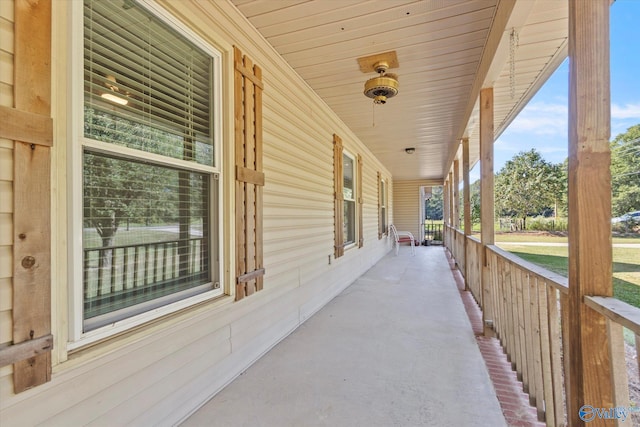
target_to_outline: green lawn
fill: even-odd
[[[614,297],[640,308],[640,248],[623,248],[613,247],[613,275]],[[537,246],[515,245],[504,245],[502,248],[528,261],[564,276],[568,276],[568,248],[564,246]],[[638,243],[631,241],[624,241],[630,243]],[[553,240],[546,240],[553,243]]]
[[[565,236],[550,235],[547,233],[542,233],[531,232],[527,233],[497,233],[495,236],[495,242],[539,242],[562,243],[567,243],[569,239]],[[640,244],[640,237],[614,237],[612,240],[613,243],[631,243]]]
[[[113,244],[115,246],[152,243],[176,240],[179,238],[178,227],[176,224],[163,225],[149,227],[137,226],[133,226],[128,230],[124,227],[120,227],[115,234]],[[102,241],[97,232],[94,228],[85,228],[83,232],[84,248],[98,248],[102,246]],[[201,227],[193,226],[192,230],[200,231]]]

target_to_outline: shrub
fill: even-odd
[[[538,231],[567,231],[567,222],[565,218],[546,218],[541,216],[537,216],[527,220],[527,230]]]

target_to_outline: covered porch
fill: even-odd
[[[549,426],[610,425],[618,421],[582,412],[583,405],[604,410],[629,407],[626,373],[621,355],[622,325],[640,335],[640,311],[612,298],[609,147],[608,0],[579,1],[513,0],[360,2],[303,1],[275,2],[256,0],[122,2],[117,13],[104,13],[104,19],[139,11],[164,24],[171,35],[203,45],[212,68],[209,80],[219,118],[206,108],[202,116],[215,132],[217,163],[206,167],[155,153],[150,165],[206,172],[206,182],[218,187],[205,193],[220,203],[203,203],[202,225],[212,223],[210,252],[199,265],[212,265],[207,291],[96,326],[84,321],[88,258],[82,256],[83,190],[83,152],[114,153],[135,165],[146,163],[149,152],[95,139],[83,133],[83,65],[82,26],[99,19],[73,2],[3,2],[4,31],[17,41],[6,49],[12,66],[2,104],[3,172],[3,234],[0,276],[0,357],[0,418],[9,425],[211,425],[506,425],[500,403],[477,343],[479,334],[499,341],[538,418]],[[570,279],[560,278],[498,250],[493,243],[493,143],[566,56],[571,57],[569,165]],[[403,207],[415,205],[420,187],[445,187],[445,247],[419,247],[414,258],[404,249],[394,258],[388,228],[391,223],[420,237],[423,220]],[[362,84],[377,74],[380,61],[401,81],[400,93],[384,107],[362,95]],[[469,169],[481,163],[481,239],[470,236]],[[459,286],[469,291],[482,310],[479,330],[474,330],[460,298]],[[113,261],[108,294],[122,286]],[[105,71],[100,91],[114,90],[115,77]],[[180,134],[185,152],[192,150],[190,133]],[[175,203],[185,212],[186,195],[178,190]],[[159,248],[143,265],[160,264]],[[167,112],[158,105],[154,125]],[[88,8],[109,3],[87,0]],[[43,42],[32,43],[35,28]]]

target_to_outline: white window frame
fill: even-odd
[[[69,248],[68,252],[69,290],[69,308],[68,312],[69,332],[67,349],[72,350],[109,337],[158,318],[224,294],[225,288],[223,249],[224,220],[222,171],[223,157],[223,107],[222,103],[223,81],[222,53],[191,30],[152,0],[134,0],[141,6],[199,47],[213,59],[213,79],[212,83],[213,97],[211,101],[212,115],[212,137],[214,161],[213,166],[201,165],[179,159],[174,159],[151,153],[144,153],[145,160],[161,165],[185,168],[210,175],[210,200],[211,230],[217,229],[217,236],[212,232],[209,251],[210,256],[209,267],[219,279],[218,288],[174,302],[87,332],[83,332],[83,251],[82,228],[83,221],[82,154],[85,147],[105,153],[117,154],[129,158],[137,158],[140,154],[139,150],[84,138],[84,114],[83,64],[84,58],[83,1],[73,1],[68,4],[71,21],[68,37],[70,50],[69,86],[70,100],[68,111],[68,181],[69,208],[68,224]]]
[[[382,234],[384,236],[388,235],[388,214],[387,210],[388,198],[388,187],[386,179],[381,177],[380,182],[380,189],[381,193],[379,197],[380,197],[380,210],[379,214],[380,216],[379,220],[382,222],[383,219],[385,221],[381,224]]]
[[[351,159],[352,165],[353,187],[352,198],[348,199],[344,196],[344,187],[345,167],[344,160],[342,166],[343,194],[343,211],[346,205],[346,202],[353,202],[353,214],[354,241],[349,243],[344,242],[344,249],[346,250],[357,246],[359,240],[357,206],[357,189],[359,184],[357,181],[357,157],[343,148],[342,155]]]

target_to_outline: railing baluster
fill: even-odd
[[[103,295],[103,289],[102,291],[103,281],[103,277],[104,263],[103,254],[104,250],[99,248],[98,253],[99,260],[98,263],[98,282],[97,295],[99,296]]]
[[[516,348],[518,348],[519,344],[516,337],[518,336],[516,328],[517,326],[517,316],[514,316],[514,307],[517,307],[517,298],[513,289],[510,273],[507,269],[508,264],[506,260],[502,260],[502,264],[504,265],[504,277],[505,289],[507,296],[506,306],[507,312],[507,327],[509,328],[508,332],[507,353],[508,358],[511,363],[513,371],[517,369],[517,363]]]
[[[166,280],[167,260],[167,248],[169,244],[168,242],[165,242],[162,247],[163,258],[162,267],[162,280],[164,281]]]
[[[133,286],[134,288],[138,287],[138,280],[139,260],[139,252],[140,246],[135,246],[134,255],[134,269]]]
[[[608,335],[610,364],[613,386],[613,407],[629,408],[629,384],[626,364],[623,333],[623,326],[607,318],[607,333]],[[622,425],[619,421],[617,425]]]
[[[536,396],[534,364],[533,335],[533,327],[531,319],[531,297],[529,291],[529,282],[530,278],[529,274],[519,267],[521,280],[523,300],[524,318],[524,324],[523,331],[525,339],[524,344],[525,349],[523,370],[526,369],[527,382],[530,404],[535,406]]]
[[[116,258],[117,250],[118,249],[115,248],[111,249],[111,259],[110,280],[110,286],[111,284],[110,291],[113,295],[116,291]]]
[[[563,388],[564,402],[564,407],[568,407],[567,400],[566,388],[564,385],[569,383],[570,369],[570,362],[571,358],[570,354],[571,350],[569,343],[569,324],[570,320],[569,315],[569,301],[568,294],[560,293],[560,305],[562,348],[562,353],[564,382],[561,382]],[[563,418],[564,416],[564,410],[563,412]],[[565,422],[564,418],[562,422]]]
[[[497,257],[496,256],[495,266],[497,278],[497,281],[500,285],[500,293],[502,296],[502,301],[501,305],[502,309],[502,317],[504,321],[502,329],[503,337],[502,335],[501,343],[509,361],[511,360],[510,351],[511,342],[510,329],[512,325],[508,306],[510,302],[506,279],[506,274],[504,270],[504,261]]]
[[[528,374],[526,364],[526,343],[524,319],[524,302],[522,284],[522,280],[519,268],[514,271],[515,267],[512,263],[509,263],[512,268],[512,286],[514,287],[516,299],[516,310],[515,314],[517,333],[516,339],[517,343],[516,353],[517,369],[518,379],[522,381],[524,391],[528,393],[529,389],[528,378]]]
[[[539,308],[540,302],[538,296],[537,285],[538,277],[530,273],[528,282],[529,288],[530,311],[529,309],[531,333],[530,332],[531,342],[530,347],[531,361],[530,380],[535,388],[534,396],[538,419],[544,421],[545,417],[544,410],[544,398],[543,381],[542,356],[540,351],[541,347]]]
[[[208,270],[208,252],[209,252],[207,243],[204,239],[199,241],[200,253],[200,266],[198,272],[202,272]]]
[[[497,298],[499,310],[498,317],[502,323],[499,327],[500,335],[500,340],[504,349],[507,349],[508,335],[508,324],[507,299],[506,286],[503,275],[498,266],[499,260],[498,256],[492,253],[491,257],[493,261],[491,266],[494,270],[495,280],[498,285],[498,293]]]
[[[150,284],[149,277],[149,265],[150,255],[149,246],[150,245],[146,244],[142,247],[144,247],[145,257],[144,271],[143,286]]]
[[[178,277],[177,258],[176,260],[177,254],[177,247],[175,243],[174,242],[171,246],[171,270],[172,278],[174,278]]]
[[[158,244],[154,244],[153,247],[154,254],[153,255],[154,260],[153,265],[153,283],[155,283],[159,280],[157,280],[158,264],[159,253],[158,248]]]
[[[487,256],[488,258],[488,265],[491,281],[493,284],[492,300],[493,318],[494,324],[493,326],[496,333],[502,344],[504,344],[504,331],[500,319],[502,315],[504,294],[503,293],[503,285],[500,279],[500,275],[497,266],[497,259],[492,252],[489,251]]]
[[[188,244],[189,250],[188,256],[189,258],[189,273],[194,273],[195,271],[195,246],[193,241],[189,241],[189,246]]]
[[[497,336],[502,344],[502,332],[499,319],[500,319],[502,307],[501,298],[503,298],[499,276],[497,265],[497,259],[492,252],[488,251],[487,254],[487,262],[489,270],[489,275],[492,285],[492,290],[491,294],[492,302],[491,306],[493,311],[492,316],[493,324],[493,328]],[[476,249],[473,250],[477,253],[477,252]]]
[[[510,318],[509,306],[510,302],[508,289],[506,281],[506,273],[504,270],[504,261],[497,256],[495,266],[502,297],[502,307],[504,323],[503,326],[503,335],[502,344],[508,360],[511,361],[511,355],[510,350],[512,339],[510,331],[513,324]]]
[[[122,289],[124,290],[128,289],[127,283],[128,281],[129,258],[129,249],[130,248],[126,247],[124,248],[123,261],[122,283]]]
[[[544,395],[545,413],[545,417],[546,425],[550,427],[556,425],[556,402],[554,398],[554,389],[552,365],[552,360],[553,348],[550,340],[554,339],[559,343],[559,337],[553,338],[550,332],[551,325],[549,321],[550,317],[548,308],[549,302],[547,291],[554,293],[557,292],[553,288],[548,290],[546,284],[542,278],[538,278],[536,282],[538,299],[540,340],[541,370]],[[538,407],[540,406],[540,402],[538,402]],[[538,414],[541,412],[538,408]]]
[[[500,290],[502,298],[501,305],[503,323],[502,330],[503,336],[502,341],[505,352],[509,361],[511,361],[510,348],[513,340],[510,334],[510,329],[513,324],[510,318],[509,306],[510,302],[508,289],[506,281],[506,274],[502,266],[505,262],[496,256],[496,272],[500,286]]]
[[[89,281],[90,280],[89,273],[89,251],[85,250],[84,255],[84,281],[83,279],[84,285],[84,294],[85,296],[89,294],[89,286],[90,288]]]

